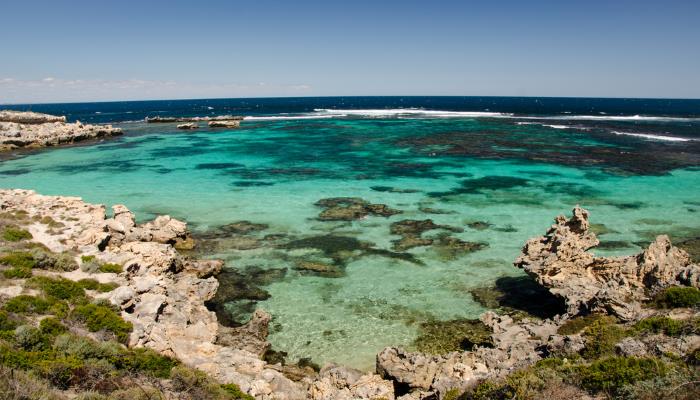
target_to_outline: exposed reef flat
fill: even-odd
[[[129,327],[123,340],[130,348],[147,348],[205,372],[219,383],[231,383],[258,399],[404,399],[452,399],[462,395],[478,399],[543,398],[552,389],[567,393],[568,398],[594,398],[604,393],[615,393],[637,382],[657,383],[647,393],[672,389],[658,379],[672,378],[687,386],[692,399],[700,339],[699,265],[693,263],[688,255],[661,235],[639,255],[626,257],[594,257],[586,251],[598,243],[588,224],[588,212],[576,207],[571,218],[558,217],[547,235],[529,240],[516,263],[541,285],[532,298],[507,303],[508,285],[500,285],[501,295],[479,294],[484,303],[493,302],[508,315],[486,312],[477,320],[436,321],[422,324],[416,347],[431,354],[390,347],[377,354],[376,374],[330,364],[317,368],[308,360],[288,365],[266,342],[271,316],[258,308],[247,324],[230,326],[206,306],[217,294],[222,261],[193,259],[180,253],[177,248],[192,248],[193,243],[185,223],[166,216],[138,225],[133,214],[124,205],[113,206],[113,216],[108,219],[104,206],[86,203],[75,197],[42,196],[27,190],[0,190],[0,200],[3,253],[0,266],[6,279],[0,281],[0,302],[11,314],[19,309],[6,306],[14,298],[37,295],[36,283],[60,277],[90,286],[97,300],[92,307],[101,307],[99,300],[110,303]],[[515,313],[505,309],[527,301],[540,302],[541,290],[547,290],[567,305],[558,315],[541,319],[526,312]],[[290,242],[291,248],[320,248],[331,259],[339,251],[372,250],[361,243],[335,238]],[[419,234],[430,229],[447,229],[429,221],[407,220],[393,226],[395,232]],[[26,242],[28,247],[55,254],[48,258],[33,259],[34,265],[10,250],[9,243]],[[268,296],[233,274],[223,291],[249,291],[248,299]],[[221,229],[238,233],[263,232],[267,226],[243,221]],[[34,328],[26,327],[10,333],[23,346],[29,346],[24,332]],[[301,268],[314,273],[325,272],[327,265],[298,263]],[[162,398],[179,400],[178,394],[166,391]],[[56,287],[72,287],[66,283],[48,287],[56,296]],[[45,270],[50,258],[53,271]],[[87,276],[96,282],[83,282]]]
[[[243,116],[225,115],[219,116],[190,117],[161,117],[163,116],[147,117],[145,118],[145,122],[150,123],[168,123],[183,122],[187,123],[192,122],[225,121],[239,121],[243,120]]]
[[[0,151],[21,148],[31,148],[55,146],[104,137],[122,135],[122,130],[108,125],[98,125],[84,124],[79,121],[72,123],[68,123],[65,116],[57,116],[32,112],[5,111],[0,111]]]

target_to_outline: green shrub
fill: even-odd
[[[85,291],[78,282],[63,278],[35,277],[29,281],[29,284],[40,289],[49,297],[57,299],[66,300],[75,303],[85,302]]]
[[[87,263],[90,262],[95,261],[96,257],[97,256],[91,255],[83,255],[82,257],[81,255],[81,260],[83,263]]]
[[[63,333],[67,331],[67,327],[61,323],[61,321],[56,318],[52,317],[48,317],[40,320],[40,330],[43,334],[51,336],[56,336]]]
[[[241,391],[237,385],[233,384],[220,385],[204,373],[200,371],[182,366],[177,366],[172,369],[170,376],[170,380],[174,391],[184,394],[186,398],[209,400],[254,400],[253,397]]]
[[[119,273],[123,272],[123,268],[121,265],[113,263],[105,263],[100,266],[99,269],[100,272],[109,273],[115,273],[119,274]]]
[[[73,382],[77,371],[83,368],[83,362],[77,358],[71,357],[60,357],[55,359],[40,361],[36,367],[36,369],[40,376],[46,379],[59,389],[65,390],[69,388]]]
[[[171,370],[179,363],[175,360],[161,355],[150,349],[141,348],[137,348],[119,354],[113,355],[110,361],[116,368],[136,372],[145,372],[153,376],[160,378],[168,378],[171,374]]]
[[[656,307],[664,308],[694,307],[700,305],[700,289],[693,287],[670,287],[665,289],[655,296],[652,302]]]
[[[164,399],[167,397],[157,389],[153,387],[143,386],[139,386],[128,389],[124,389],[115,391],[111,393],[108,398],[110,400],[157,400]]]
[[[52,253],[46,249],[31,249],[31,254],[35,260],[35,264],[34,268],[56,271],[74,271],[78,266],[74,259],[70,254],[62,253]]]
[[[588,359],[596,359],[608,355],[614,355],[615,346],[619,341],[628,335],[628,332],[622,327],[616,324],[615,318],[611,317],[601,317],[584,330],[583,335],[587,341],[581,355]]]
[[[48,347],[48,338],[42,334],[40,330],[27,325],[23,325],[16,328],[14,337],[14,341],[16,345],[25,350],[40,350]]]
[[[19,295],[7,301],[3,307],[5,311],[20,314],[43,314],[52,306],[51,302],[38,297],[26,295]]]
[[[568,320],[558,328],[557,333],[561,335],[571,335],[576,334],[580,332],[597,321],[601,319],[601,315],[597,314],[591,314],[586,316],[573,318]]]
[[[696,318],[688,320],[675,320],[667,317],[657,316],[641,319],[633,326],[633,330],[637,333],[662,333],[669,336],[676,336],[700,333],[700,319]]]
[[[86,337],[65,333],[56,337],[53,343],[53,348],[57,354],[65,356],[70,356],[85,360],[90,359],[110,359],[114,356],[126,351],[122,346],[114,342],[98,342]]]
[[[106,305],[90,304],[78,305],[73,311],[72,318],[85,324],[89,330],[93,332],[102,331],[107,331],[113,333],[120,342],[126,342],[132,329],[132,324],[123,320],[120,316],[117,311]]]
[[[621,390],[623,386],[637,382],[666,375],[667,369],[666,365],[661,360],[650,358],[611,357],[604,359],[595,361],[589,365],[579,366],[576,371],[583,387],[594,392],[598,392],[603,391],[613,393],[617,393]]]
[[[10,267],[19,268],[24,268],[31,269],[36,265],[36,261],[32,253],[24,251],[19,251],[6,254],[0,257],[0,263],[6,265]]]
[[[18,267],[14,267],[3,271],[3,276],[8,279],[27,279],[33,276],[32,270],[28,268]]]
[[[220,386],[233,400],[255,400],[254,397],[249,395],[241,390],[236,384],[231,383],[229,384],[224,384]]]
[[[14,242],[25,240],[32,239],[31,233],[25,230],[18,227],[11,226],[7,226],[4,230],[2,236],[5,241]]]
[[[115,289],[119,285],[115,283],[100,283],[96,280],[92,279],[83,279],[77,282],[84,289],[89,290],[93,290],[104,293],[109,292]]]
[[[17,327],[17,323],[8,316],[7,312],[4,311],[0,311],[0,331],[12,331]]]

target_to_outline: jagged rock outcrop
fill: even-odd
[[[345,400],[378,399],[394,400],[394,389],[392,383],[374,374],[368,374],[364,375],[361,371],[333,364],[329,364],[320,370],[318,379],[313,382],[309,390],[310,398],[314,400]]]
[[[570,315],[599,311],[608,312],[624,320],[632,320],[642,312],[640,302],[648,299],[648,294],[667,286],[680,284],[696,286],[700,285],[700,266],[692,263],[687,253],[671,244],[667,235],[661,235],[641,253],[635,256],[615,257],[598,257],[587,251],[600,243],[595,234],[589,230],[588,211],[576,206],[570,219],[559,215],[546,235],[529,240],[522,249],[522,253],[515,262],[516,266],[523,269],[551,292],[565,300]]]
[[[121,129],[115,128],[110,125],[99,125],[83,124],[78,121],[74,123],[67,123],[65,116],[56,116],[31,112],[0,111],[0,150],[9,150],[28,147],[47,147],[73,143],[103,137],[122,135]]]
[[[477,347],[472,351],[450,353],[442,355],[432,355],[407,351],[394,347],[387,348],[377,355],[377,371],[383,378],[392,380],[412,390],[427,392],[435,392],[443,394],[453,388],[466,389],[480,380],[488,378],[503,377],[513,370],[527,366],[541,359],[547,346],[567,346],[565,339],[556,334],[559,320],[530,321],[526,320],[515,322],[510,316],[499,316],[491,311],[481,315],[481,320],[494,332],[491,336],[493,347]]]

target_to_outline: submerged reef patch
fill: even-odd
[[[348,221],[360,219],[370,215],[387,217],[401,213],[403,211],[393,209],[383,204],[373,204],[361,198],[349,197],[337,197],[335,198],[328,198],[320,200],[314,204],[324,209],[319,215],[318,219],[324,221]]]

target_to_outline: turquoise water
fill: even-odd
[[[603,223],[613,231],[600,237],[608,246],[597,254],[624,254],[636,252],[657,233],[669,233],[675,240],[700,236],[700,174],[696,141],[666,141],[611,133],[612,129],[653,134],[659,127],[620,122],[568,121],[565,128],[547,126],[537,119],[395,117],[377,116],[306,119],[261,119],[244,121],[239,130],[181,132],[172,125],[121,124],[128,134],[120,138],[96,144],[29,153],[0,164],[0,187],[32,188],[44,194],[77,195],[90,202],[127,205],[142,221],[164,213],[186,220],[208,246],[199,251],[227,260],[227,267],[242,272],[285,268],[287,274],[256,283],[269,294],[269,298],[234,298],[227,306],[233,318],[242,323],[253,307],[261,307],[274,315],[270,339],[275,349],[287,352],[291,361],[306,356],[319,363],[333,361],[371,370],[376,352],[389,345],[411,346],[422,321],[477,317],[484,309],[470,297],[469,289],[492,284],[500,276],[521,274],[511,264],[527,238],[542,234],[557,214],[566,213],[577,203],[591,210],[593,223]],[[389,224],[403,219],[428,219],[465,230],[448,234],[465,241],[487,243],[489,247],[456,256],[435,245],[407,249],[412,259],[393,250]],[[319,221],[320,207],[313,205],[320,199],[340,196],[358,197],[404,211],[388,218],[370,215],[355,221]],[[347,249],[333,254],[293,243],[310,238],[322,244],[334,237],[351,238]],[[343,273],[333,277],[296,270],[299,260],[334,263]],[[270,225],[266,230],[245,235],[221,233],[220,226],[243,220]],[[437,237],[443,230],[425,232],[423,237]],[[676,122],[664,122],[666,134]],[[682,132],[694,130],[683,121]]]

